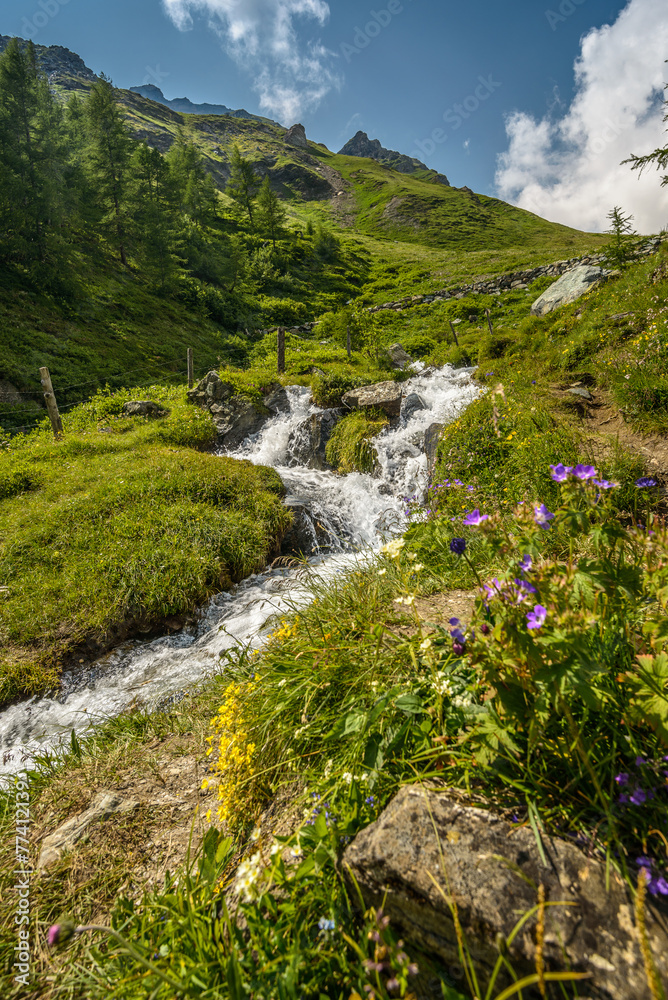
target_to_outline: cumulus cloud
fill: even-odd
[[[631,0],[613,24],[592,30],[581,40],[581,50],[574,67],[576,94],[567,111],[555,104],[540,121],[523,111],[515,111],[505,119],[509,146],[497,159],[496,187],[500,197],[551,220],[584,230],[601,231],[608,227],[607,214],[615,204],[634,215],[634,227],[640,232],[653,232],[668,224],[668,189],[660,187],[660,175],[652,168],[640,176],[620,163],[632,153],[640,155],[666,145],[662,98],[668,70],[668,24],[664,0]]]
[[[253,74],[261,108],[267,114],[276,116],[286,125],[294,123],[304,112],[314,109],[331,90],[340,86],[340,80],[333,67],[333,56],[317,38],[302,40],[298,33],[298,22],[314,22],[321,28],[329,18],[330,8],[324,0],[162,0],[165,11],[182,32],[191,28],[197,15],[204,16],[210,27],[219,34],[229,55],[245,70]]]

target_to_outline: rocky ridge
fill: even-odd
[[[364,158],[369,158],[383,164],[400,173],[410,174],[418,170],[430,171],[435,182],[450,186],[448,179],[445,175],[432,171],[422,162],[405,154],[384,148],[378,139],[371,140],[366,133],[360,130],[340,149],[338,154]]]
[[[196,104],[186,97],[181,98],[167,99],[160,88],[152,84],[129,87],[129,91],[167,107],[178,113],[187,114],[223,116],[224,115],[262,122],[270,121],[268,119],[251,113],[243,109],[232,109],[224,105],[206,103]]]
[[[68,79],[77,78],[92,82],[98,79],[97,75],[91,70],[77,54],[66,48],[58,45],[46,46],[35,44],[35,48],[38,60],[41,67],[47,75],[50,83],[57,82],[65,86]],[[0,35],[0,54],[4,51],[13,36]],[[26,40],[19,39],[24,45]]]

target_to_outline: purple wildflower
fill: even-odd
[[[594,478],[597,474],[594,466],[586,466],[578,463],[572,470],[574,476],[580,480],[585,481]]]
[[[481,633],[486,636],[490,634],[491,630],[490,626],[486,623],[483,623],[480,628]]]
[[[645,758],[641,756],[637,756],[635,761],[636,767],[640,767],[646,764],[646,762]]]
[[[476,509],[466,517],[463,522],[465,525],[472,526],[478,526],[483,522],[489,519],[489,515],[481,515],[479,509]]]
[[[636,481],[636,487],[641,488],[648,488],[656,486],[657,484],[655,480],[647,477],[642,477]]]
[[[635,805],[642,806],[647,800],[647,795],[645,791],[641,788],[636,788],[630,796],[630,802]]]
[[[460,619],[454,617],[450,619],[449,620],[449,624],[452,626],[458,626],[461,624]]]
[[[560,463],[559,464],[550,466],[551,470],[552,470],[551,477],[554,481],[560,483],[565,481],[573,470],[571,466],[567,467]]]
[[[543,529],[546,530],[550,528],[550,521],[556,516],[548,510],[544,504],[534,505],[534,518],[537,525]]]
[[[593,483],[598,486],[602,489],[610,489],[619,487],[619,483],[614,482],[605,480],[600,480],[594,479]]]
[[[454,553],[461,556],[465,553],[466,547],[466,540],[463,538],[453,538],[450,543],[450,550]]]
[[[487,599],[491,600],[494,596],[501,595],[502,591],[502,585],[498,578],[494,578],[491,582],[491,584],[485,584],[484,589]]]
[[[465,651],[465,645],[459,641],[455,641],[453,644],[453,651],[457,656],[461,656]]]
[[[532,558],[530,554],[525,554],[523,558],[519,564],[520,569],[525,573],[531,571],[533,564]]]
[[[648,886],[649,892],[653,895],[668,895],[668,881],[662,876],[660,876],[651,880]]]
[[[545,622],[547,615],[547,609],[540,605],[536,605],[533,611],[526,614],[528,625],[527,624],[528,629],[540,629]]]
[[[615,777],[615,781],[619,786],[623,786],[627,785],[629,781],[629,777],[628,773],[620,773]]]

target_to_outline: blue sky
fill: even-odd
[[[110,0],[15,0],[0,19],[0,33],[29,36],[41,44],[62,44],[79,53],[93,70],[107,72],[119,87],[154,82],[170,97],[184,96],[264,113],[288,125],[302,120],[310,137],[336,150],[360,128],[389,147],[417,155],[457,184],[503,197],[548,217],[584,228],[605,228],[605,212],[616,202],[635,212],[638,227],[647,231],[668,222],[668,191],[659,189],[656,176],[639,181],[618,163],[625,154],[655,147],[662,135],[659,93],[668,68],[668,20],[664,0],[515,0],[514,4],[477,0],[456,4],[435,0],[381,0],[376,4],[337,0]]]

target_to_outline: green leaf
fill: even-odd
[[[412,694],[406,694],[396,699],[395,707],[406,714],[413,715],[421,714],[424,710],[422,699],[418,695]]]
[[[649,723],[663,742],[668,745],[668,654],[661,652],[658,656],[644,655],[636,657],[641,669],[635,674],[628,674],[627,678],[633,691],[630,706],[631,713],[637,721]]]

